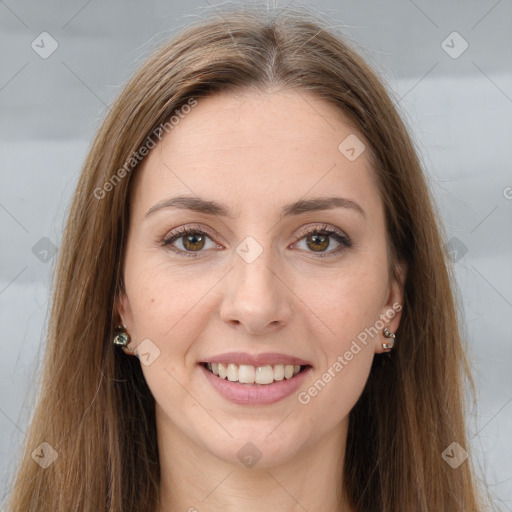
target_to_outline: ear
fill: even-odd
[[[115,303],[115,310],[119,318],[121,323],[125,329],[128,335],[132,335],[133,331],[133,316],[129,300],[127,294],[123,289],[120,293]],[[123,347],[124,352],[129,355],[133,355],[133,353]]]
[[[386,327],[391,333],[395,333],[400,323],[403,307],[404,288],[407,271],[405,263],[401,262],[395,266],[394,273],[390,275],[387,300],[382,309],[380,315],[380,319],[384,325],[380,331],[378,336],[375,337],[375,353],[379,353],[388,352],[382,347],[382,343],[389,341],[382,332]]]

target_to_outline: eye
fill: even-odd
[[[336,255],[345,249],[351,247],[352,243],[349,237],[339,229],[328,225],[320,226],[308,226],[301,231],[297,236],[297,241],[293,245],[298,246],[304,241],[306,251],[315,253],[315,257],[327,257]],[[180,227],[170,232],[165,238],[161,244],[181,256],[192,257],[197,257],[204,249],[217,248],[223,248],[212,240],[212,236],[206,231],[192,225]],[[333,240],[337,245],[332,250]],[[212,244],[208,247],[208,241]]]
[[[297,246],[303,241],[307,252],[313,252],[318,257],[328,257],[333,256],[352,246],[352,242],[348,236],[340,230],[332,226],[326,225],[320,226],[311,226],[307,227],[298,234],[298,241],[293,244]],[[333,250],[326,251],[332,247],[333,238],[336,244]]]
[[[219,248],[220,246],[214,242],[206,231],[193,226],[184,226],[170,232],[163,241],[162,244],[180,255],[191,257],[196,257],[197,253],[204,252],[203,249],[214,248]],[[206,243],[210,241],[212,245],[209,248]],[[175,245],[173,244],[179,242]]]

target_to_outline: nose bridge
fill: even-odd
[[[290,297],[286,287],[275,274],[279,275],[278,255],[274,254],[270,238],[261,236],[259,241],[254,237],[248,236],[237,247],[234,256],[234,267],[229,278],[229,288],[224,298],[221,313],[224,321],[244,325],[248,331],[253,333],[266,331],[269,327],[288,322],[291,312]]]

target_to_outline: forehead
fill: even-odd
[[[235,217],[250,207],[276,205],[309,196],[331,195],[335,191],[350,196],[359,196],[366,190],[366,202],[378,199],[373,181],[368,146],[340,111],[326,101],[306,91],[281,90],[270,92],[248,91],[242,94],[224,93],[197,99],[197,105],[189,110],[146,158],[135,176],[134,190],[135,202],[143,207],[151,207],[150,203],[172,194],[184,193],[220,200],[231,205]]]

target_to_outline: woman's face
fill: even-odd
[[[363,390],[375,353],[382,352],[383,326],[394,332],[400,319],[401,286],[390,279],[383,205],[370,171],[369,151],[364,149],[362,139],[331,105],[305,92],[284,91],[263,93],[249,92],[242,96],[223,94],[201,99],[148,155],[136,175],[131,201],[130,224],[124,268],[125,291],[119,303],[119,311],[140,357],[143,374],[155,399],[159,436],[172,435],[225,461],[244,465],[252,455],[261,468],[286,461],[326,440],[335,438],[346,429],[349,413]]]

